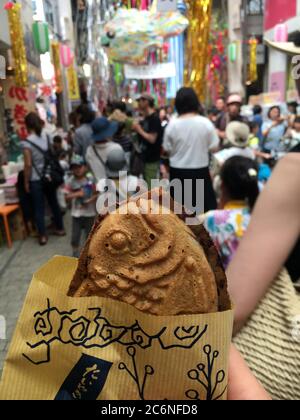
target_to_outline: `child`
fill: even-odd
[[[96,204],[97,196],[94,181],[90,175],[87,175],[87,168],[82,157],[76,156],[72,159],[71,166],[72,175],[73,174],[66,184],[66,200],[72,203],[72,238],[73,256],[77,258],[80,253],[80,244],[82,229],[86,240],[93,226],[96,215]]]
[[[107,187],[109,187],[110,191],[116,194],[117,202],[127,201],[128,198],[137,192],[138,188],[138,178],[132,175],[129,175],[127,171],[127,165],[125,152],[122,150],[113,150],[108,156],[106,166],[107,177],[100,180],[97,185],[97,191],[101,194],[107,191]]]
[[[256,122],[254,121],[249,123],[250,132],[249,141],[249,146],[255,151],[259,150],[260,146],[259,133],[259,129],[260,131],[259,124]]]
[[[249,224],[252,210],[259,194],[258,177],[258,169],[256,164],[253,160],[243,157],[235,156],[226,161],[221,171],[221,199],[220,206],[223,210],[212,211],[203,216],[202,221],[207,230],[210,234],[220,254],[225,269],[228,267]]]
[[[262,152],[260,149],[261,149],[260,145],[261,143],[259,137],[259,132],[260,130],[259,123],[255,121],[249,123],[250,132],[249,143],[250,148],[254,151],[256,158],[258,159],[260,158],[264,160],[268,160],[271,159],[271,155],[267,153]]]

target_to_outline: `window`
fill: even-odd
[[[264,13],[264,0],[247,0],[247,15],[263,15]]]
[[[45,0],[44,3],[44,9],[46,21],[53,29],[54,27],[54,16],[53,5],[52,5],[50,0]]]

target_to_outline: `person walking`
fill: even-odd
[[[201,104],[194,90],[190,88],[183,88],[178,91],[176,98],[176,107],[179,117],[172,120],[166,128],[163,145],[164,151],[169,155],[170,161],[170,182],[177,179],[181,181],[183,191],[182,200],[182,204],[184,204],[185,191],[184,180],[191,180],[191,191],[186,191],[192,194],[193,207],[197,207],[203,203],[197,203],[197,180],[204,180],[204,211],[206,212],[217,208],[217,203],[215,194],[213,188],[209,168],[210,152],[218,150],[219,140],[215,127],[209,119],[200,115]]]
[[[216,123],[216,125],[220,139],[221,139],[222,143],[226,137],[226,129],[229,123],[235,121],[243,122],[248,123],[247,119],[241,115],[241,109],[243,102],[242,97],[238,94],[230,94],[227,100],[227,112],[223,112],[220,116]]]
[[[151,181],[157,179],[159,174],[162,140],[163,140],[163,130],[160,119],[155,110],[155,103],[154,98],[150,95],[144,92],[138,100],[139,105],[139,109],[144,119],[141,123],[135,122],[132,127],[139,136],[139,139],[142,145],[144,164],[144,178],[150,189],[151,187]]]
[[[50,147],[48,139],[43,133],[43,122],[36,113],[31,113],[26,116],[25,121],[26,126],[29,133],[27,140],[22,143],[23,146],[25,167],[24,172],[24,184],[25,192],[31,194],[33,202],[35,223],[39,234],[39,242],[41,246],[46,245],[48,240],[46,235],[45,214],[45,197],[47,201],[52,212],[55,226],[54,234],[58,236],[65,236],[62,214],[57,199],[57,189],[49,183],[45,184],[43,178],[45,167],[45,155]]]
[[[118,123],[111,121],[104,117],[100,117],[95,120],[92,124],[92,135],[93,145],[89,146],[87,150],[86,157],[86,161],[94,176],[97,182],[102,179],[107,177],[107,158],[110,152],[114,150],[123,150],[121,146],[111,140],[117,132],[119,127]]]
[[[74,137],[74,153],[81,156],[85,159],[87,150],[89,146],[93,144],[92,136],[93,132],[91,124],[92,124],[96,117],[95,113],[86,105],[82,105],[77,108],[76,113],[78,114],[79,118],[80,127],[76,129]]]

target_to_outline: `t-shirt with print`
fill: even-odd
[[[90,199],[94,194],[96,190],[95,181],[91,175],[87,175],[84,179],[78,180],[73,176],[67,180],[65,187],[68,192],[76,192],[82,190],[84,191],[84,197],[75,199],[72,200],[72,209],[71,213],[73,218],[88,217],[96,217],[96,206],[95,202],[87,204],[86,205],[86,201]]]
[[[45,161],[43,153],[29,143],[24,140],[21,144],[23,149],[31,150],[32,160],[32,164],[31,181],[41,181],[41,176],[43,172],[45,164]],[[40,137],[35,134],[31,134],[27,139],[34,144],[40,148],[45,152],[48,150],[48,140],[46,135],[42,134]]]
[[[141,125],[142,125],[143,130],[150,134],[157,134],[157,139],[154,145],[150,143],[141,136],[139,138],[142,144],[143,156],[145,162],[148,163],[160,162],[161,149],[163,137],[163,131],[160,120],[157,114],[153,113],[144,119]]]
[[[245,233],[250,223],[251,215],[250,210],[245,203],[237,204],[232,203],[232,205],[228,205],[225,210],[220,210],[212,211],[204,215],[204,226],[209,233],[219,253],[225,269],[226,269],[232,260]]]

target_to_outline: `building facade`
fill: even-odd
[[[269,92],[276,92],[280,93],[280,99],[282,102],[294,100],[298,98],[297,91],[295,87],[295,83],[291,76],[292,72],[291,57],[284,54],[273,49],[268,49],[268,66],[266,70],[267,78],[267,87]],[[300,30],[300,0],[265,0],[264,37],[272,41],[275,41],[275,31],[276,25],[284,23],[287,25],[289,36]]]

